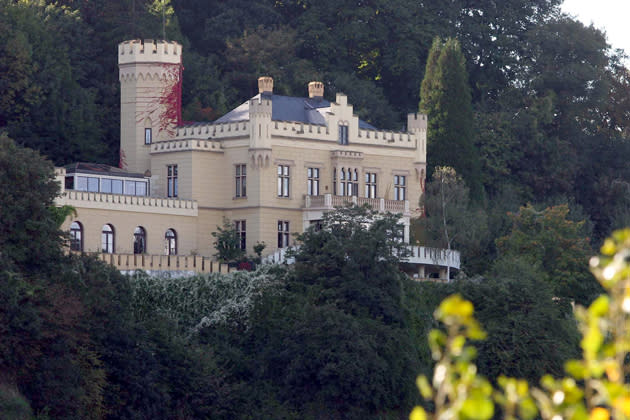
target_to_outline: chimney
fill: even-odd
[[[308,85],[309,98],[322,98],[324,95],[324,84],[321,82],[315,81],[311,81]]]
[[[273,78],[268,76],[258,77],[258,83],[259,93],[262,94],[264,93],[271,94],[273,93]]]

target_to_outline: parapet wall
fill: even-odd
[[[149,39],[141,40],[133,40],[125,41],[119,44],[118,64],[144,63],[153,63],[157,62],[161,63],[180,64],[181,62],[182,46],[178,43],[174,41],[166,41]]]
[[[198,216],[198,201],[181,199],[149,197],[90,192],[71,190],[65,190],[62,195],[55,200],[55,204],[59,206],[66,205],[70,205],[78,209],[88,208],[93,209],[109,210],[158,214],[164,214],[195,217]]]
[[[194,125],[177,127],[175,135],[175,139],[212,139],[238,137],[249,137],[249,121],[238,121],[240,122],[216,123],[217,124],[209,123],[199,123]]]
[[[272,121],[272,136],[320,140],[324,140],[334,142],[338,142],[338,133],[336,127],[330,129],[326,126],[299,122],[277,121]],[[359,129],[357,135],[350,138],[349,144],[388,146],[416,149],[416,135],[413,133],[399,132],[384,130],[379,130]]]
[[[177,127],[174,138],[179,140],[188,139],[223,139],[248,137],[250,121],[244,121],[221,123],[198,123],[194,125]],[[330,130],[327,126],[323,125],[284,121],[271,121],[271,136],[309,140],[322,140],[338,143],[338,134],[336,130]],[[416,133],[399,132],[384,130],[359,129],[356,137],[350,139],[350,144],[389,146],[415,149],[417,137]]]
[[[151,154],[160,153],[166,153],[180,151],[202,151],[223,153],[222,145],[220,141],[201,139],[180,139],[176,140],[170,140],[157,142],[152,144],[151,149]]]

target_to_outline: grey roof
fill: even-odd
[[[330,102],[322,98],[311,98],[293,97],[271,94],[263,94],[263,98],[271,99],[272,103],[272,120],[277,121],[281,121],[300,122],[317,125],[325,125],[325,119],[324,114],[330,110]],[[215,123],[235,122],[249,120],[249,100],[216,120]],[[364,129],[376,129],[373,126],[359,119],[359,128]],[[251,99],[259,99],[261,95],[260,93]]]

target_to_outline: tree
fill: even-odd
[[[443,325],[444,329],[434,329],[429,334],[429,342],[436,365],[431,383],[425,375],[417,377],[417,386],[432,412],[427,413],[424,407],[416,406],[411,413],[410,420],[439,419],[443,418],[488,420],[494,416],[496,407],[504,418],[529,420],[539,417],[545,420],[561,418],[590,419],[626,418],[630,415],[628,377],[624,373],[627,367],[630,320],[628,316],[628,290],[630,286],[630,268],[627,257],[630,250],[630,230],[615,231],[601,249],[601,256],[591,258],[590,265],[593,273],[607,293],[601,295],[587,308],[580,305],[569,312],[576,314],[576,320],[566,320],[577,325],[582,333],[580,344],[582,357],[565,362],[563,373],[548,372],[541,377],[538,385],[523,379],[500,375],[494,384],[478,373],[475,365],[476,349],[466,342],[486,339],[486,333],[477,321],[473,304],[458,294],[452,295],[441,302],[434,315]],[[535,346],[546,351],[548,347],[535,342]],[[532,309],[533,301],[526,306]]]
[[[470,208],[469,191],[461,177],[450,167],[436,167],[421,199],[426,213],[424,224],[430,244],[437,247],[449,249],[456,248],[462,251],[465,261],[472,264],[474,270],[479,263],[475,259],[483,258],[488,240],[487,216],[482,209]],[[450,277],[450,268],[447,269]]]
[[[294,271],[298,282],[323,288],[321,302],[334,302],[345,310],[356,315],[369,316],[381,319],[387,323],[399,323],[402,317],[398,303],[401,296],[399,262],[408,252],[406,245],[400,240],[403,228],[397,216],[390,213],[380,214],[366,207],[353,206],[341,208],[325,214],[322,220],[321,229],[312,226],[305,232],[297,237],[300,246],[295,255]]]
[[[379,214],[364,207],[355,206],[338,209],[324,215],[321,229],[312,227],[297,238],[301,246],[294,252],[295,264],[290,266],[283,293],[268,294],[258,299],[247,349],[255,352],[248,357],[255,363],[254,372],[260,372],[277,390],[278,395],[298,412],[314,417],[321,412],[332,418],[372,418],[385,413],[397,413],[400,407],[409,405],[409,389],[406,384],[409,365],[418,365],[419,355],[412,343],[404,304],[403,287],[406,277],[398,268],[399,257],[404,256],[406,245],[400,241],[402,229],[397,215]]]
[[[36,149],[58,163],[65,163],[71,160],[93,160],[105,153],[101,138],[100,116],[96,104],[96,93],[90,84],[89,74],[92,64],[83,54],[91,54],[69,45],[89,45],[87,38],[89,31],[76,12],[54,5],[47,6],[42,2],[9,2],[3,0],[0,4],[3,12],[0,16],[0,63],[0,72],[3,82],[0,86],[0,95],[4,98],[0,103],[0,126],[13,138],[21,144]]]
[[[4,134],[0,134],[0,183],[4,186],[0,191],[0,221],[0,261],[5,268],[16,266],[26,272],[33,272],[47,267],[59,258],[61,251],[62,236],[52,210],[53,202],[59,190],[59,186],[55,179],[52,164],[44,159],[35,151],[19,147]]]
[[[462,282],[458,289],[463,296],[473,302],[478,312],[477,316],[488,333],[487,339],[479,344],[478,366],[481,373],[493,381],[501,375],[523,378],[534,384],[544,374],[561,375],[567,360],[578,355],[578,332],[572,314],[572,306],[565,301],[554,299],[553,285],[546,281],[540,266],[533,264],[526,258],[513,257],[501,259],[501,265],[497,264],[484,280],[478,283]]]
[[[237,261],[245,256],[245,251],[241,247],[241,239],[237,232],[233,223],[228,219],[224,218],[222,227],[217,226],[217,232],[212,232],[212,236],[216,239],[214,245],[217,252],[213,255],[218,259],[225,262],[232,262]]]
[[[481,187],[479,170],[478,153],[474,145],[473,124],[473,117],[470,91],[464,58],[458,41],[454,39],[442,40],[436,37],[431,48],[421,89],[419,111],[428,114],[427,142],[428,174],[431,175],[437,166],[451,166],[463,177],[476,200],[480,199]]]
[[[531,264],[540,266],[544,280],[550,284],[555,297],[573,299],[579,303],[588,303],[601,291],[594,279],[589,274],[586,268],[586,262],[591,251],[589,240],[584,229],[584,221],[575,222],[568,219],[569,209],[567,204],[547,208],[539,212],[532,206],[521,207],[518,213],[511,214],[512,224],[512,229],[509,234],[496,240],[499,258],[494,265],[504,264],[506,259],[522,258]]]

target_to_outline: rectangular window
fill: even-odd
[[[339,179],[340,177],[338,192],[339,195],[344,196],[346,195],[346,172],[345,168],[341,168],[339,173],[340,175]]]
[[[365,197],[368,198],[376,198],[376,173],[365,172]]]
[[[87,177],[79,176],[77,177],[76,178],[76,182],[75,189],[79,191],[87,191]]]
[[[246,250],[246,221],[244,220],[238,220],[234,222],[235,224],[235,229],[239,242],[240,247],[242,250]]]
[[[235,166],[235,197],[246,197],[246,164],[240,164]]]
[[[289,221],[285,221],[279,220],[278,223],[278,231],[277,240],[278,248],[285,248],[289,246]]]
[[[337,168],[334,168],[333,171],[333,195],[337,195]]]
[[[125,181],[125,194],[128,195],[136,195],[136,185],[135,181]]]
[[[123,192],[123,184],[122,180],[112,180],[112,193],[117,194],[122,194]]]
[[[344,196],[358,196],[359,187],[358,178],[358,170],[350,168],[340,168],[339,195]]]
[[[167,197],[178,197],[178,165],[167,165]]]
[[[94,177],[89,177],[77,176],[77,183],[76,190],[83,191],[95,192],[99,192],[99,179]]]
[[[290,184],[290,169],[288,165],[279,165],[277,171],[278,175],[277,184],[278,197],[289,197],[290,192],[289,188]]]
[[[319,196],[319,168],[307,168],[307,194],[311,196]]]
[[[145,128],[145,145],[150,145],[152,142],[152,129],[150,128]]]
[[[147,194],[147,183],[145,182],[137,182],[135,183],[136,195],[139,196],[146,196]]]
[[[401,201],[406,200],[406,176],[396,175],[394,177],[394,200],[398,200]]]
[[[348,126],[346,125],[339,125],[339,144],[343,145],[347,145],[348,143]]]
[[[94,177],[89,177],[88,180],[88,191],[91,192],[99,192],[99,179]]]
[[[102,178],[101,181],[101,192],[106,193],[112,193],[112,180],[108,178]]]

